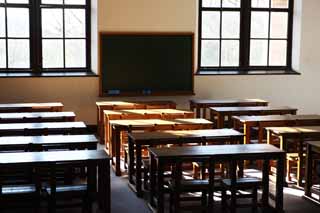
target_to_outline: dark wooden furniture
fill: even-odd
[[[57,165],[80,165],[88,167],[88,182],[87,187],[91,197],[97,194],[99,205],[104,213],[110,213],[110,201],[111,197],[110,192],[110,158],[104,150],[83,150],[81,151],[36,152],[12,153],[0,153],[0,173],[4,173],[7,168],[13,168],[11,167],[20,168],[28,167],[39,168],[44,167],[50,169],[51,173],[50,184],[51,196],[51,200],[55,201],[56,189],[55,173]],[[98,184],[96,184],[97,177],[96,170],[98,168]],[[54,208],[50,210],[54,212]],[[50,205],[54,207],[54,205]]]
[[[284,179],[283,175],[284,171],[285,152],[271,145],[265,144],[248,144],[246,145],[224,145],[202,146],[177,147],[165,148],[149,148],[151,165],[150,168],[150,205],[154,207],[154,198],[157,197],[157,212],[160,213],[164,212],[164,183],[163,174],[165,165],[174,165],[176,175],[173,178],[176,186],[175,195],[177,198],[180,193],[179,187],[181,182],[181,175],[182,177],[181,166],[182,162],[204,160],[208,159],[209,163],[209,185],[211,186],[208,190],[208,212],[212,212],[213,202],[213,195],[214,189],[213,185],[214,181],[214,167],[215,163],[223,161],[234,163],[237,161],[250,160],[263,160],[263,187],[262,203],[264,208],[269,208],[268,197],[269,199],[269,160],[277,160],[276,192],[275,197],[275,209],[279,212],[283,212],[283,193]],[[236,170],[232,170],[230,177],[233,186],[236,181]],[[177,205],[175,209],[180,209]]]
[[[264,100],[258,99],[219,99],[215,100],[190,100],[190,110],[192,111],[196,110],[196,117],[198,118],[202,117],[205,118],[206,116],[206,109],[210,107],[230,107],[249,106],[267,106],[268,102]],[[202,114],[201,112],[202,109]]]
[[[97,149],[98,139],[93,135],[52,135],[48,136],[20,136],[0,137],[0,151],[14,151],[23,150],[27,151],[34,150],[39,150],[60,149],[68,149],[72,150],[77,149],[89,149],[93,150]]]
[[[122,144],[121,137],[121,133],[126,132],[130,133],[130,132],[139,130],[142,131],[147,131],[170,130],[177,130],[200,129],[208,129],[212,128],[213,122],[203,119],[178,119],[170,120],[150,119],[145,120],[114,120],[110,121],[110,126],[112,129],[112,139],[109,145],[110,149],[109,150],[109,154],[113,157],[115,157],[115,165],[116,175],[119,176],[121,175],[120,162],[120,158],[121,152],[120,154]]]
[[[4,104],[0,104],[0,113],[17,112],[61,112],[63,109],[64,105],[62,103],[56,102],[58,103],[53,102],[51,103],[16,103]]]
[[[111,129],[110,128],[109,121],[114,120],[119,120],[140,119],[164,119],[164,120],[180,118],[194,118],[194,113],[190,111],[179,110],[175,109],[128,109],[126,110],[104,110],[104,126],[105,130],[104,134],[104,138],[106,146],[108,145],[111,138],[110,139],[110,135]]]
[[[26,136],[37,135],[58,134],[77,134],[81,133],[82,134],[86,132],[87,131],[87,127],[84,122],[50,122],[48,123],[16,123],[4,124],[0,124],[0,136],[21,136],[25,135]]]
[[[280,107],[260,106],[256,106],[254,107],[210,107],[210,115],[211,121],[217,121],[214,123],[217,123],[217,128],[223,128],[232,127],[232,116],[240,116],[245,115],[249,116],[258,115],[280,115],[291,114],[295,115],[297,111],[297,109],[289,107]],[[226,127],[225,123],[227,117],[228,124]]]
[[[243,139],[243,134],[235,130],[231,129],[208,129],[204,130],[180,130],[152,132],[144,132],[130,133],[128,134],[129,150],[129,167],[128,171],[129,177],[129,182],[134,185],[134,180],[133,176],[135,172],[136,179],[135,183],[135,187],[136,193],[138,197],[142,196],[142,184],[141,179],[142,167],[141,163],[142,159],[142,148],[147,146],[150,147],[155,147],[160,145],[164,145],[173,144],[180,145],[192,143],[195,143],[199,145],[206,145],[208,141],[212,142],[227,143],[225,142],[236,143],[242,143]]]
[[[33,112],[27,113],[23,112],[25,113],[0,113],[0,123],[21,123],[42,122],[71,122],[75,121],[76,116],[74,112]]]
[[[233,116],[234,124],[234,128],[238,130],[243,129],[245,136],[245,141],[244,139],[245,144],[250,143],[251,139],[251,129],[257,126],[259,134],[258,139],[259,143],[263,143],[264,133],[264,129],[267,127],[271,127],[302,126],[313,126],[320,125],[320,115],[270,115],[266,116]]]
[[[104,135],[104,115],[103,111],[106,110],[112,110],[131,109],[164,109],[168,108],[171,109],[175,109],[177,104],[171,101],[144,101],[139,102],[131,101],[98,101],[100,102],[96,102],[97,111],[97,115],[98,133],[100,137],[100,139],[103,139]],[[100,141],[103,142],[103,140]]]
[[[305,186],[305,191],[304,198],[308,199],[317,204],[320,205],[320,199],[318,200],[312,196],[312,192],[313,192],[312,188],[313,184],[312,177],[313,179],[313,165],[315,157],[315,155],[317,155],[317,159],[319,159],[320,149],[320,143],[319,141],[315,141],[313,142],[307,142],[307,146],[306,165],[306,170],[305,177],[306,181]],[[319,178],[318,179],[320,178],[320,174],[318,174]]]

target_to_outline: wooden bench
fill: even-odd
[[[51,135],[49,136],[20,136],[0,137],[0,152],[7,151],[20,151],[20,150],[24,151],[37,150],[68,149],[72,150],[77,149],[89,149],[93,150],[97,149],[98,139],[93,135]]]
[[[224,161],[236,165],[236,162],[247,160],[263,160],[263,171],[262,186],[263,190],[262,199],[262,205],[267,211],[270,208],[279,212],[283,212],[283,196],[284,176],[283,178],[285,159],[285,151],[268,144],[250,144],[246,145],[224,145],[202,146],[197,146],[162,148],[149,148],[151,165],[150,168],[150,204],[151,208],[156,207],[158,213],[164,213],[164,167],[167,165],[171,165],[175,168],[174,170],[175,174],[172,181],[175,181],[175,189],[173,192],[175,198],[179,197],[181,192],[180,190],[182,175],[182,163],[190,161],[190,162],[202,160],[204,161],[208,161],[209,175],[208,204],[207,211],[212,213],[213,209],[214,177],[215,176],[214,165],[218,162]],[[272,208],[269,204],[269,160],[277,160],[277,168],[275,202],[275,208]],[[230,175],[231,183],[236,183],[237,180],[236,169],[230,169]],[[179,202],[175,202],[175,209],[179,209]],[[155,206],[155,197],[157,200],[157,205]],[[235,196],[232,197],[234,203]],[[230,168],[237,168],[233,166]]]
[[[165,109],[167,108],[171,109],[175,109],[177,104],[171,101],[137,101],[139,102],[133,101],[98,101],[100,102],[96,102],[97,111],[97,115],[98,133],[101,139],[102,138],[104,137],[104,116],[103,111],[106,110],[112,110],[131,109]]]
[[[258,99],[223,99],[211,100],[200,99],[196,100],[190,100],[190,110],[192,111],[196,110],[196,117],[198,118],[203,117],[201,118],[206,118],[206,109],[210,107],[230,107],[249,106],[267,106],[268,102],[264,100]]]
[[[217,128],[223,128],[232,127],[232,116],[240,116],[245,115],[249,116],[258,115],[281,115],[290,114],[295,115],[297,111],[297,109],[296,108],[286,107],[280,107],[260,106],[257,106],[253,107],[210,107],[210,115],[211,121],[217,121],[214,123],[217,123]],[[228,125],[226,127],[225,123],[227,117],[227,119]]]
[[[128,134],[129,150],[129,170],[128,168],[129,182],[134,185],[133,173],[136,177],[135,185],[135,189],[138,197],[142,196],[141,177],[142,170],[141,166],[142,156],[142,147],[155,147],[160,145],[177,144],[175,145],[191,144],[206,145],[208,142],[222,144],[229,142],[230,143],[237,143],[241,144],[243,140],[243,134],[235,130],[231,129],[206,129],[202,130],[172,130],[168,131],[148,132],[134,132]],[[134,167],[134,161],[135,163],[135,170]]]
[[[112,136],[111,134],[112,139],[109,145],[110,149],[109,150],[109,154],[113,157],[115,157],[115,165],[116,175],[119,176],[121,175],[120,162],[122,142],[121,137],[121,133],[125,132],[129,133],[133,131],[147,131],[170,130],[179,130],[202,129],[211,129],[213,124],[212,122],[204,119],[178,119],[170,120],[150,119],[145,120],[114,120],[110,121],[110,126],[112,129]]]
[[[16,103],[4,104],[0,104],[0,113],[17,112],[60,112],[62,111],[64,106],[62,103],[57,102],[53,102],[51,103]]]
[[[110,138],[110,133],[111,129],[110,128],[109,121],[114,120],[119,120],[140,119],[164,119],[164,120],[180,118],[194,118],[194,113],[189,111],[180,110],[174,109],[137,109],[133,110],[104,110],[104,130],[105,128],[104,137],[100,139],[102,140],[104,139],[106,145],[109,144]]]
[[[84,122],[50,122],[48,123],[18,123],[4,124],[0,124],[0,136],[27,136],[38,135],[59,134],[81,134],[86,133],[87,129],[87,127]]]
[[[104,150],[83,150],[81,151],[35,152],[13,153],[0,153],[0,173],[2,174],[7,171],[8,168],[20,168],[33,167],[35,172],[38,168],[42,168],[44,167],[49,169],[51,175],[50,182],[50,202],[51,212],[55,211],[55,205],[58,194],[56,193],[61,191],[62,186],[57,185],[55,172],[57,166],[66,165],[79,165],[86,166],[88,169],[87,190],[91,199],[97,197],[100,208],[106,213],[110,213],[110,201],[111,197],[110,190],[110,158]],[[42,180],[39,176],[36,180]],[[97,184],[96,179],[98,182],[97,192],[96,188]],[[66,188],[71,190],[75,188]],[[96,171],[96,170],[98,170],[98,177]],[[0,187],[4,187],[1,184]]]
[[[0,123],[24,123],[43,122],[71,122],[75,121],[76,116],[74,112],[32,112],[30,113],[0,113]]]

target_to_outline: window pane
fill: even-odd
[[[7,0],[7,3],[14,3],[27,4],[29,3],[29,0]]]
[[[5,35],[5,10],[4,8],[0,8],[0,37],[4,37]]]
[[[273,38],[287,38],[288,26],[288,15],[287,13],[279,12],[272,12],[271,15],[271,22],[270,37]]]
[[[250,5],[254,8],[269,8],[270,6],[270,0],[252,0],[252,5]]]
[[[203,12],[202,15],[202,38],[219,38],[220,36],[220,12]]]
[[[266,40],[251,40],[250,47],[250,66],[267,66],[268,54],[268,41]]]
[[[7,14],[8,32],[8,36],[11,37],[29,37],[29,9],[25,8],[7,8]]]
[[[240,28],[240,12],[223,12],[222,15],[222,37],[225,38],[239,38],[240,36],[240,32],[239,34]]]
[[[4,3],[4,0],[0,0],[0,3]]]
[[[30,43],[28,39],[19,39],[13,40],[15,39],[9,39],[8,42],[8,67],[11,68],[30,68]]]
[[[238,8],[240,7],[240,4],[241,0],[222,0],[222,7],[225,7]]]
[[[203,42],[202,40],[201,55],[201,66],[219,66],[219,47],[220,49],[219,41],[208,41],[204,40]]]
[[[43,41],[43,68],[63,68],[63,40],[55,40],[49,39],[51,40],[45,39]]]
[[[85,33],[86,31],[85,26],[86,28],[85,21],[85,10],[83,9],[65,9],[65,33],[66,37],[81,38],[85,38]]]
[[[239,66],[239,41],[237,40],[225,40],[221,41],[221,66]]]
[[[205,7],[221,7],[221,0],[202,0],[202,6]]]
[[[270,59],[269,65],[272,66],[286,66],[287,52],[287,41],[277,40],[271,40],[270,43],[270,57],[269,61]]]
[[[63,0],[42,0],[41,3],[44,4],[63,4]]]
[[[46,38],[62,38],[63,36],[63,16],[62,9],[42,9],[42,36]]]
[[[85,40],[79,39],[69,39],[71,40],[66,40],[65,46],[66,62],[66,67],[69,68],[75,67],[78,68],[82,68],[86,67],[86,44]]]
[[[251,15],[251,38],[268,38],[269,20],[269,12],[252,12]]]
[[[271,7],[274,8],[288,8],[288,6],[289,0],[271,0]]]
[[[4,39],[1,39],[0,42],[0,68],[6,68],[6,43]]]
[[[65,4],[80,5],[85,5],[86,4],[86,0],[65,0]]]

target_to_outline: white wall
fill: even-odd
[[[294,35],[295,44],[294,65],[302,75],[298,76],[195,76],[195,90],[197,98],[264,98],[276,105],[288,105],[298,107],[304,113],[320,113],[320,100],[317,94],[320,90],[320,85],[318,79],[320,79],[320,50],[320,29],[319,25],[320,19],[320,14],[317,9],[320,9],[320,0],[296,0],[295,27]],[[197,32],[197,0],[98,0],[98,31],[188,31]],[[98,98],[98,78],[4,78],[0,79],[0,102],[35,101],[61,101],[65,103],[66,109],[76,111],[79,120],[84,120],[91,124],[96,123],[95,102]],[[171,99],[176,101],[185,108],[190,97],[165,97],[161,99]],[[94,59],[94,71],[98,70]],[[97,37],[92,37],[95,45]],[[96,60],[96,51],[92,56]]]

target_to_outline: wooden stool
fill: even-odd
[[[236,208],[241,207],[252,207],[252,212],[257,212],[257,206],[258,208],[257,199],[257,191],[260,186],[262,186],[262,182],[260,179],[254,178],[238,178],[236,181],[236,185],[232,185],[231,183],[231,179],[224,179],[222,182],[222,209],[224,210],[228,208],[229,208],[231,213],[232,213],[236,212]],[[239,198],[251,198],[252,200],[252,204],[237,204],[236,200]],[[252,190],[252,193],[246,194],[239,192],[239,190]],[[227,190],[230,190],[231,194],[229,197],[227,194]],[[227,200],[230,199],[230,204],[229,206]],[[235,189],[236,190],[234,195],[232,193]]]

